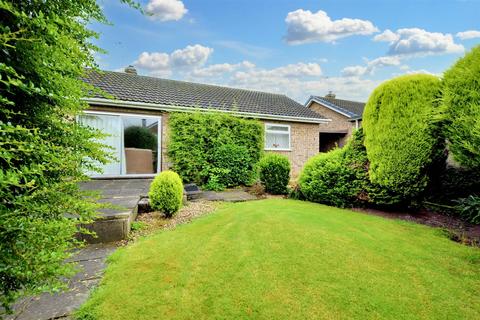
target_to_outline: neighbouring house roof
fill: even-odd
[[[85,99],[91,104],[95,104],[154,109],[170,111],[183,111],[208,109],[226,112],[232,112],[237,114],[265,119],[275,119],[289,121],[322,123],[330,120],[282,94],[278,94],[219,86],[164,79],[121,72],[87,70],[84,81],[110,94],[115,99],[108,99],[100,95]]]
[[[330,97],[315,96],[311,96],[307,102],[306,107],[310,106],[312,102],[316,102],[322,105],[347,117],[351,120],[361,119],[365,107],[365,103],[347,100],[338,99]]]

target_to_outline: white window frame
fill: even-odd
[[[271,151],[291,151],[291,126],[289,125],[273,123],[265,123],[265,141],[264,150]],[[270,148],[266,146],[266,139],[267,133],[274,133],[287,134],[288,132],[288,148]],[[270,126],[284,127],[288,129],[288,131],[281,131],[268,129],[269,125]]]
[[[106,179],[129,178],[150,178],[154,177],[162,171],[162,164],[163,160],[162,153],[162,116],[157,116],[140,113],[111,112],[101,111],[85,110],[83,114],[102,115],[124,116],[131,117],[146,118],[155,119],[158,121],[157,136],[158,145],[157,148],[158,155],[157,168],[157,172],[153,174],[128,174],[112,175],[98,174],[90,175],[90,178],[97,179]]]

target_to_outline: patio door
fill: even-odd
[[[123,131],[122,120],[120,116],[116,115],[92,114],[87,114],[80,117],[80,122],[84,125],[100,130],[108,135],[100,141],[111,148],[109,151],[115,156],[116,160],[102,166],[103,171],[103,175],[119,175],[124,174],[124,166],[122,165],[124,157],[123,152]],[[97,173],[89,173],[93,175]]]
[[[102,166],[103,173],[93,172],[89,172],[90,176],[95,177],[143,176],[153,176],[160,171],[161,165],[161,149],[160,145],[161,141],[160,135],[161,131],[161,117],[148,115],[134,114],[121,114],[92,111],[88,111],[79,117],[79,123],[101,131],[107,135],[100,141],[109,147],[108,152],[112,153],[117,160]]]

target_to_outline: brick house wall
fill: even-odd
[[[298,176],[306,161],[311,157],[318,153],[319,147],[319,124],[311,123],[305,123],[282,121],[259,120],[263,123],[273,123],[286,125],[290,125],[291,135],[291,151],[265,151],[268,152],[273,152],[285,155],[288,157],[291,163],[291,174],[294,179]],[[169,130],[168,124],[169,122],[169,113],[161,111],[137,109],[115,107],[97,106],[93,105],[87,110],[92,111],[98,111],[128,114],[142,114],[156,116],[161,116],[161,126],[162,130],[161,145],[161,170],[167,170],[173,166],[167,155]]]
[[[310,109],[324,116],[332,121],[328,123],[323,123],[319,125],[320,138],[321,140],[321,133],[338,132],[343,131],[346,133],[344,137],[339,140],[338,144],[341,148],[347,141],[356,127],[356,121],[349,121],[347,117],[324,106],[316,102],[311,102]],[[358,126],[361,127],[361,120],[359,120]]]
[[[291,139],[291,151],[265,151],[286,155],[290,161],[291,165],[291,175],[293,179],[297,178],[306,161],[311,157],[317,154],[319,149],[319,124],[309,123],[274,121],[260,120],[264,123],[275,124],[290,125]]]

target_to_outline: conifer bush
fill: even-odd
[[[480,45],[474,48],[445,72],[443,82],[443,105],[446,116],[446,121],[445,132],[449,143],[449,149],[455,160],[465,167],[480,170]]]
[[[430,75],[406,75],[385,82],[375,89],[367,102],[363,116],[363,125],[365,137],[365,145],[369,162],[369,178],[372,183],[377,184],[406,199],[416,197],[424,191],[429,181],[428,175],[431,164],[444,153],[442,147],[444,139],[441,134],[439,122],[435,121],[439,113],[438,104],[440,96],[441,83],[439,79]]]
[[[183,190],[184,190],[181,178],[178,174],[172,171],[163,171],[155,177],[150,187],[149,196],[151,208],[163,212],[168,217],[172,216],[181,208],[183,199]]]

